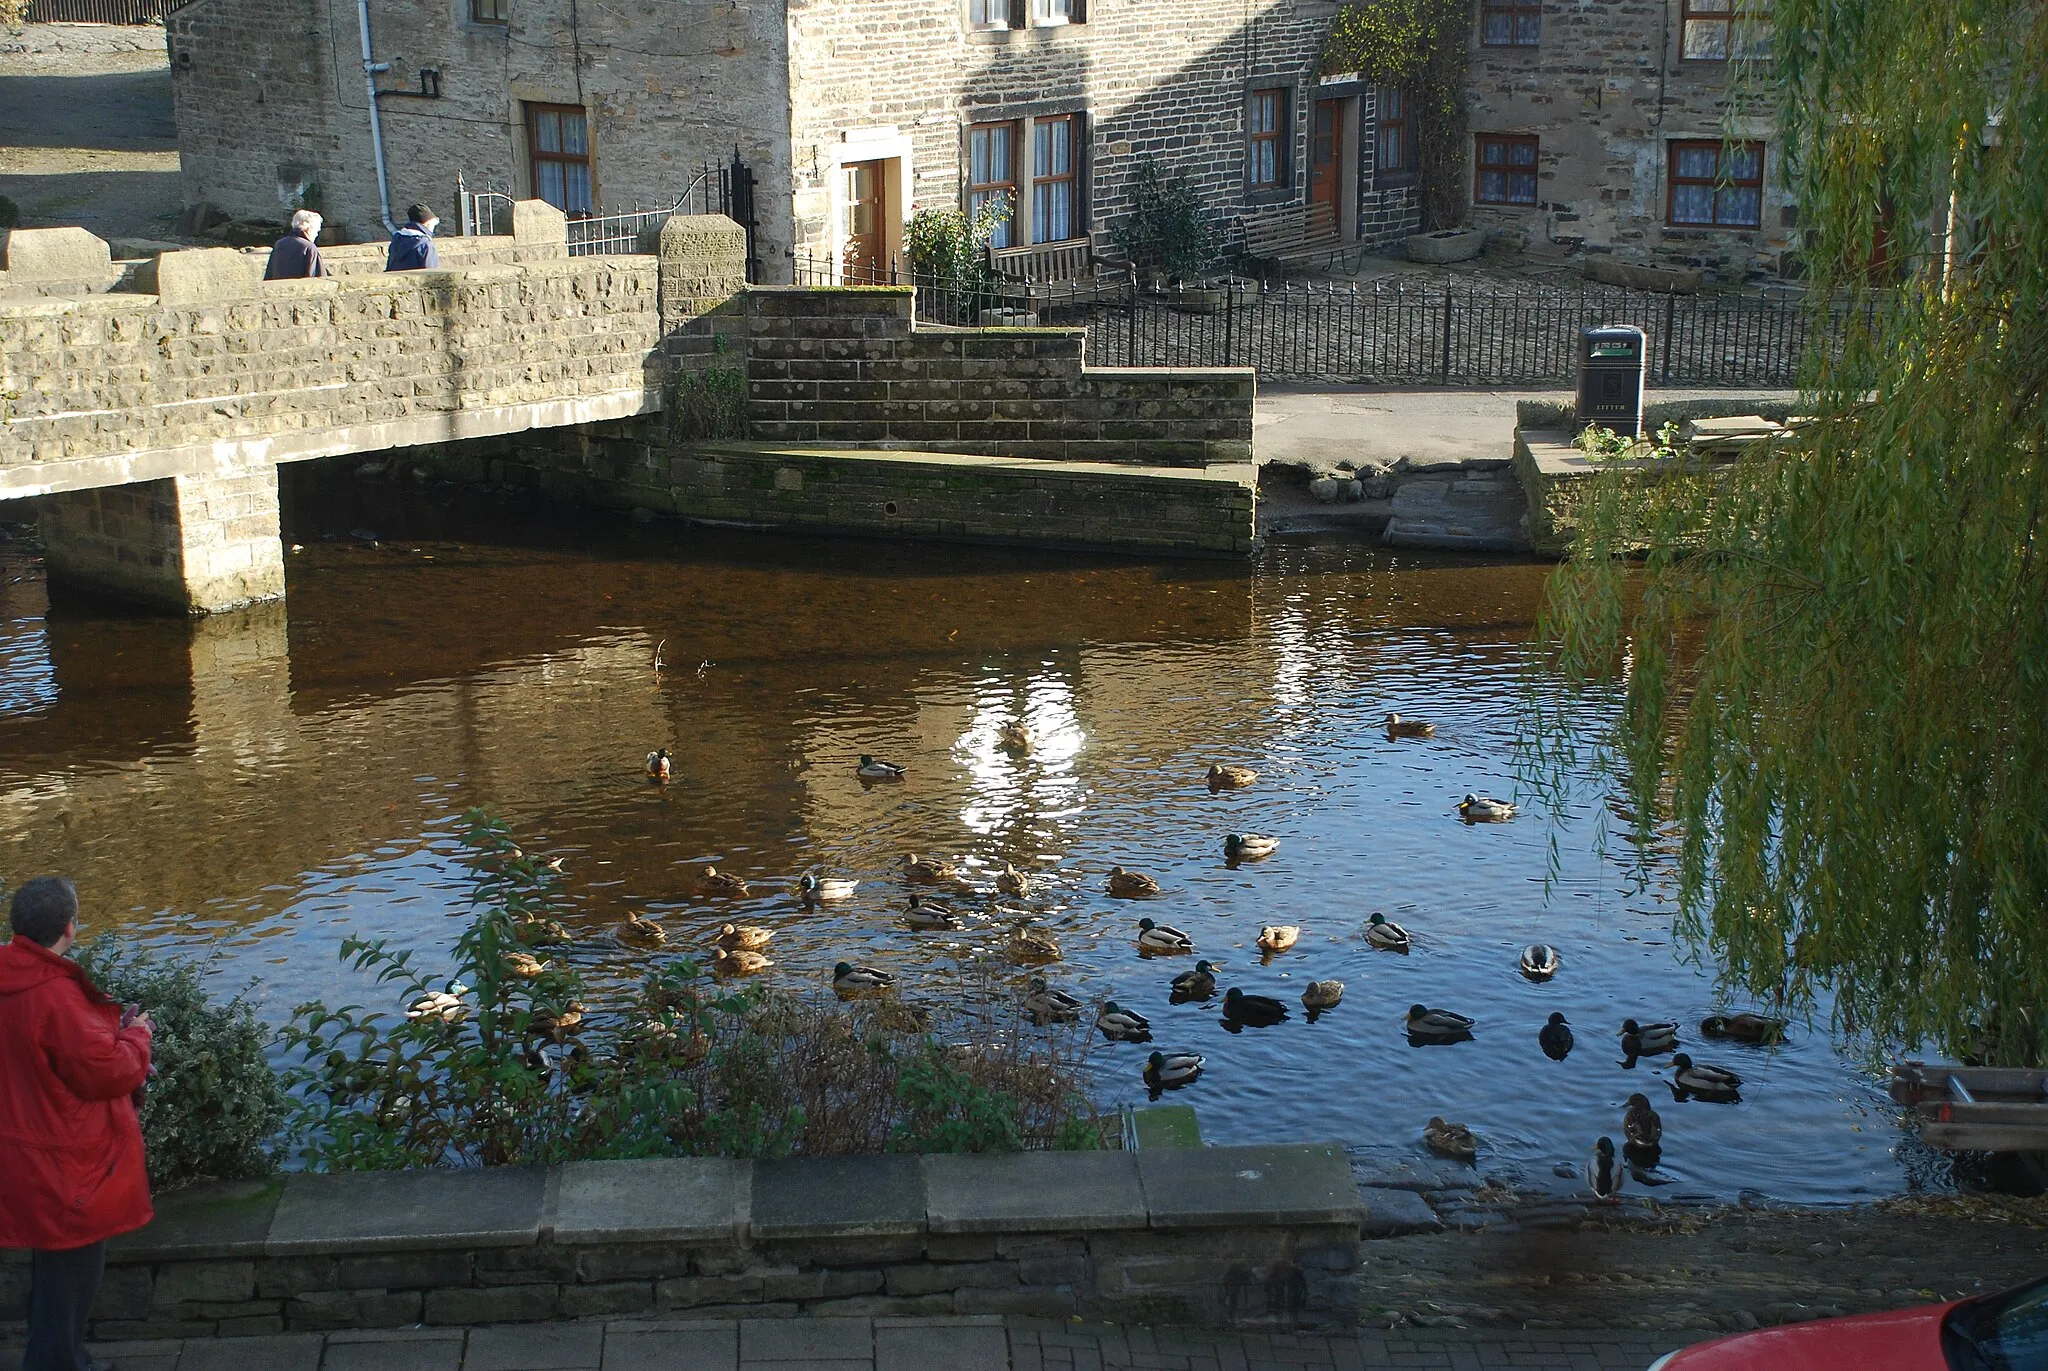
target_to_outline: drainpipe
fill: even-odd
[[[357,0],[363,69],[368,99],[370,130],[378,185],[381,220],[387,233],[396,233],[398,227],[392,220],[375,76],[389,70],[389,63],[377,63],[373,57],[368,0]]]

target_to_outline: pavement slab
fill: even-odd
[[[741,1365],[781,1362],[855,1362],[871,1368],[874,1356],[874,1328],[870,1319],[825,1318],[743,1320],[740,1325],[739,1349]]]
[[[735,1371],[738,1365],[738,1323],[736,1322],[684,1324],[670,1327],[612,1326],[605,1336],[603,1371]]]
[[[479,1327],[470,1332],[467,1353],[463,1363],[464,1371],[597,1371],[604,1358],[605,1328],[599,1323],[544,1323],[524,1325]]]
[[[466,1336],[463,1329],[435,1329],[431,1330],[366,1330],[329,1333],[320,1371],[458,1371],[463,1364]]]

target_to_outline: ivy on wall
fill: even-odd
[[[1425,229],[1452,228],[1464,223],[1467,207],[1467,157],[1469,145],[1467,118],[1468,43],[1473,21],[1473,0],[1348,0],[1334,23],[1319,68],[1324,75],[1355,71],[1374,85],[1403,87],[1414,113],[1418,177]]]

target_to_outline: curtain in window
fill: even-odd
[[[1037,121],[1034,126],[1033,243],[1064,241],[1075,236],[1073,142],[1073,121],[1070,117]]]
[[[1001,124],[976,127],[970,130],[969,212],[971,218],[978,218],[986,206],[1000,202],[1014,208],[1015,179],[1012,147],[1013,125]],[[991,233],[989,241],[993,248],[1011,247],[1013,212],[1006,211]]]

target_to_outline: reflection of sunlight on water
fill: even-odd
[[[57,682],[41,619],[21,619],[0,628],[0,716],[22,714],[54,704],[58,695]]]
[[[973,834],[1005,838],[1006,858],[1015,862],[1044,854],[1057,858],[1062,828],[1086,810],[1087,786],[1075,775],[1075,764],[1086,742],[1071,683],[1055,663],[1047,661],[1019,687],[1008,678],[990,674],[977,688],[973,716],[954,746],[952,755],[970,782],[960,814],[962,825]],[[1015,721],[1031,728],[1034,743],[1028,755],[1013,756],[998,745],[1002,729]],[[1033,851],[1007,851],[1026,838]]]

